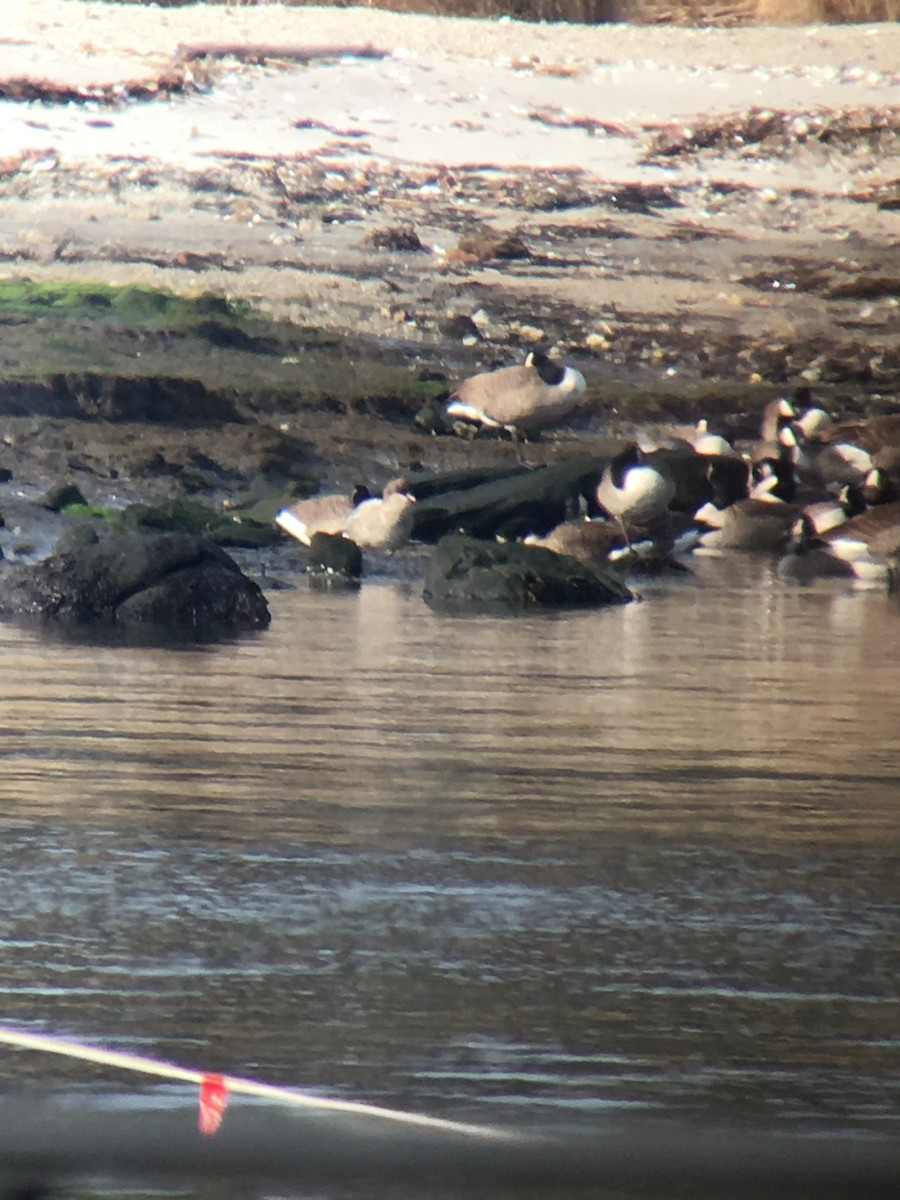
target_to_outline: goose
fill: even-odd
[[[760,426],[760,439],[765,442],[777,442],[780,432],[794,420],[797,414],[795,409],[789,398],[781,396],[771,401],[764,408]]]
[[[861,445],[852,440],[835,437],[834,426],[823,427],[814,436],[804,436],[803,429],[798,422],[794,427],[797,448],[794,457],[797,470],[803,482],[822,487],[840,487],[846,485],[861,485],[875,466],[871,453]]]
[[[700,454],[686,441],[678,445],[664,445],[651,450],[641,443],[644,465],[655,469],[671,481],[675,490],[668,506],[671,510],[692,515],[703,503],[717,498],[720,506],[747,495],[749,471],[745,462],[737,455]],[[588,501],[590,516],[597,513],[596,496]]]
[[[791,503],[795,500],[797,493],[796,461],[797,449],[797,440],[791,428],[786,426],[780,430],[776,441],[760,441],[753,446],[750,456],[752,481],[754,485],[762,485],[767,497]]]
[[[711,505],[704,506],[695,516],[696,520],[710,527],[699,537],[699,546],[705,550],[737,550],[751,552],[770,553],[782,551],[787,547],[800,512],[795,506],[774,500],[748,498],[738,501],[721,510]]]
[[[275,517],[276,525],[308,547],[314,534],[321,533],[341,534],[350,514],[356,506],[369,498],[370,493],[366,485],[358,485],[351,495],[339,494],[327,494],[302,500],[280,510]]]
[[[805,409],[791,424],[799,440],[807,440],[819,439],[827,435],[832,428],[834,423],[829,413],[820,407],[814,405]]]
[[[820,436],[832,444],[841,444],[848,443],[859,447],[875,456],[881,451],[900,446],[900,413],[891,413],[854,420],[850,420],[834,423]]]
[[[852,578],[854,574],[852,565],[832,554],[816,530],[811,519],[802,514],[795,525],[789,550],[777,563],[776,573],[782,579],[805,583],[825,578]]]
[[[580,519],[561,523],[544,535],[530,534],[523,539],[524,544],[540,546],[559,554],[574,558],[585,565],[598,565],[606,562],[611,551],[621,548],[623,541],[622,532],[617,522],[601,519]]]
[[[815,534],[831,529],[847,520],[848,516],[858,512],[861,501],[857,492],[846,488],[840,498],[817,501],[801,506],[781,500],[778,494],[780,480],[773,471],[755,484],[748,497],[725,506],[709,503],[696,512],[695,520],[709,527],[698,539],[701,550],[735,550],[774,553],[782,551],[791,544],[798,521],[804,517]]]
[[[797,524],[794,537],[794,554],[799,557],[814,551],[823,552],[842,565],[837,568],[830,568],[831,573],[851,574],[861,580],[871,583],[888,583],[890,576],[890,563],[900,551],[900,502],[896,501],[870,508],[833,528],[817,532],[805,514]]]
[[[861,487],[852,489],[858,493],[861,499],[862,506],[875,506],[900,499],[900,489],[898,485],[896,474],[888,468],[878,464],[876,458],[876,465],[866,477]]]
[[[698,454],[706,456],[721,456],[726,457],[735,455],[734,447],[726,438],[719,434],[710,431],[707,418],[701,418],[696,424],[694,436],[691,443],[694,449]]]
[[[446,405],[445,414],[449,419],[462,419],[482,428],[502,428],[514,435],[532,433],[561,419],[576,406],[585,390],[586,384],[583,375],[575,368],[558,363],[542,353],[533,350],[526,358],[524,364],[473,375],[461,383]]]
[[[631,548],[628,525],[647,525],[668,513],[669,504],[675,494],[675,485],[668,471],[661,465],[652,465],[648,455],[635,443],[631,443],[612,459],[604,471],[596,488],[596,501],[604,512],[618,521],[627,545]]]
[[[412,531],[415,497],[405,489],[408,485],[403,481],[394,481],[386,487],[381,498],[365,499],[355,506],[345,519],[342,531],[344,536],[352,540],[362,549],[374,549],[384,551],[394,551],[407,543]]]

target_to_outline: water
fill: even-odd
[[[900,602],[840,584],[799,590],[777,582],[764,561],[701,560],[695,579],[645,588],[642,602],[606,611],[514,618],[443,619],[426,609],[414,584],[368,583],[356,597],[276,591],[269,632],[228,646],[160,650],[83,646],[0,625],[0,1021],[330,1094],[475,1120],[648,1111],[780,1120],[795,1128],[898,1129],[896,1076],[900,1062],[900,787]],[[161,1085],[83,1064],[0,1048],[0,1091],[28,1086],[152,1091]]]

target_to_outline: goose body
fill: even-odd
[[[900,552],[900,501],[871,508],[830,529],[817,532],[808,517],[804,516],[795,528],[794,543],[794,554],[801,558],[805,555],[826,555],[841,565],[828,567],[828,573],[850,575],[869,583],[887,583],[890,577],[889,564]],[[785,569],[791,564],[783,563]]]
[[[707,419],[701,418],[696,425],[692,444],[693,448],[698,454],[706,456],[731,456],[735,454],[734,447],[725,437],[710,430]]]
[[[796,418],[796,411],[790,400],[786,397],[779,397],[765,405],[761,420],[760,429],[760,439],[765,442],[777,442],[781,431]]]
[[[722,510],[717,510],[709,505],[698,511],[695,519],[713,527],[700,535],[699,545],[706,550],[736,550],[752,552],[771,553],[784,550],[790,542],[792,531],[800,512],[795,506],[772,500],[746,498],[736,502]]]
[[[618,524],[612,521],[600,519],[583,519],[563,522],[542,536],[531,534],[523,539],[525,544],[541,546],[558,554],[569,556],[587,565],[597,565],[606,562],[611,551],[621,547],[624,539]]]
[[[578,403],[585,390],[585,378],[575,368],[557,363],[536,351],[528,354],[524,364],[475,375],[465,380],[451,397],[445,409],[448,418],[465,420],[485,428],[504,428],[511,432],[529,433],[553,424],[569,413]]]
[[[280,510],[275,517],[276,524],[286,532],[308,546],[316,533],[340,534],[355,506],[368,499],[369,493],[365,486],[359,485],[351,495],[339,494],[329,494],[312,497],[295,503]]]
[[[856,420],[851,420],[834,423],[821,435],[822,439],[834,444],[848,443],[860,447],[873,456],[886,449],[900,446],[900,413],[892,413]]]
[[[407,543],[412,531],[415,497],[402,490],[390,491],[386,491],[382,498],[370,498],[355,506],[346,518],[342,531],[344,535],[352,540],[362,549],[375,549],[385,551],[394,551]]]
[[[675,485],[669,473],[652,463],[636,443],[632,443],[612,459],[602,475],[596,490],[596,500],[604,511],[619,522],[628,541],[627,526],[649,524],[668,512],[668,507],[675,494]]]

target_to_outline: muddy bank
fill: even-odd
[[[900,379],[900,187],[894,166],[900,141],[893,26],[802,32],[788,54],[781,31],[583,30],[328,10],[224,10],[216,41],[267,47],[264,54],[178,59],[178,47],[197,43],[199,13],[182,9],[150,22],[145,10],[37,1],[20,5],[15,33],[32,74],[0,73],[10,155],[0,165],[0,321],[3,325],[0,399],[6,434],[0,464],[24,493],[62,475],[74,478],[91,502],[197,494],[238,501],[279,485],[309,491],[365,478],[377,485],[401,471],[514,461],[518,451],[504,441],[463,441],[437,433],[432,414],[456,379],[473,370],[520,360],[532,346],[555,347],[589,380],[586,402],[558,433],[526,447],[528,461],[544,462],[595,447],[642,424],[667,425],[720,415],[733,436],[751,436],[766,398],[802,380],[837,414],[889,410]],[[382,56],[325,56],[300,67],[286,50],[301,43],[342,49],[363,42]],[[176,60],[182,63],[180,95],[164,85]],[[110,49],[107,58],[87,48],[91,30]]]

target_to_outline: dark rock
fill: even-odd
[[[483,261],[493,259],[507,260],[526,259],[531,257],[531,250],[517,233],[504,233],[485,226],[472,233],[460,237],[457,248],[458,255]]]
[[[464,314],[453,314],[441,321],[439,325],[440,331],[444,336],[458,340],[472,338],[481,341],[481,334],[472,318]]]
[[[36,502],[41,506],[54,512],[60,512],[72,504],[86,505],[87,501],[78,487],[70,483],[54,485]]]
[[[310,585],[317,587],[333,588],[358,586],[362,571],[362,552],[355,542],[339,534],[317,533],[311,539],[307,569]]]
[[[35,565],[11,567],[0,575],[0,613],[7,617],[30,617],[79,628],[156,629],[169,636],[205,640],[267,627],[270,617],[262,592],[217,545],[196,536],[180,534],[147,537],[137,534],[119,534],[50,557]]]
[[[79,520],[64,531],[54,545],[53,554],[57,556],[68,553],[76,552],[86,546],[97,544],[101,539],[100,533],[92,522],[85,520]]]
[[[414,227],[410,225],[402,225],[379,228],[375,230],[364,239],[365,244],[377,249],[410,252],[421,252],[425,250]]]
[[[476,537],[489,538],[500,532],[544,534],[577,509],[579,498],[597,479],[608,461],[607,457],[585,456],[544,467],[507,469],[487,476],[485,472],[459,472],[443,477],[412,478],[411,489],[416,499],[412,537],[417,541],[434,542],[449,533],[461,531]]]
[[[423,596],[427,604],[436,610],[455,613],[474,611],[514,611],[539,607],[579,607],[623,603],[632,599],[631,593],[615,574],[582,564],[573,559],[542,548],[514,543],[491,543],[460,535],[445,537],[436,547],[429,563]]]
[[[157,505],[133,504],[122,511],[118,520],[124,528],[137,531],[176,532],[192,533],[206,538],[220,545],[240,546],[253,548],[275,544],[278,539],[278,532],[273,526],[219,511],[194,501],[176,500]]]

